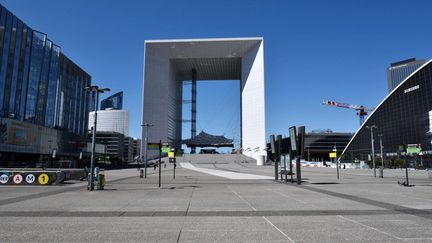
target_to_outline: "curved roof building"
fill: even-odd
[[[417,166],[432,167],[432,64],[430,60],[415,71],[402,82],[383,100],[362,125],[355,134],[343,152],[341,158],[341,162],[352,162],[356,160],[361,160],[366,161],[371,154],[372,147],[370,127],[374,127],[373,132],[375,156],[380,155],[380,138],[382,140],[384,160],[396,158],[399,145],[414,145],[421,146],[421,159],[417,156],[413,156],[411,160],[415,162]]]

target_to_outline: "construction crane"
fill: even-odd
[[[360,125],[362,125],[365,119],[365,116],[369,114],[367,113],[374,110],[373,108],[368,108],[362,105],[355,105],[343,103],[332,101],[323,101],[322,105],[334,106],[342,108],[351,109],[352,109],[356,110],[360,120]]]

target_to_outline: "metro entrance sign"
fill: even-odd
[[[3,170],[5,171],[0,171],[0,186],[5,185],[50,185],[54,184],[57,185],[61,183],[66,179],[64,171],[7,171]]]

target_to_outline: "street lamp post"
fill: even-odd
[[[337,178],[339,181],[339,162],[337,156],[337,148],[335,143],[334,148],[333,150],[336,155],[335,158],[337,170]]]
[[[149,123],[145,123],[140,126],[145,127],[145,131],[144,148],[144,153],[145,169],[144,178],[147,178],[147,157],[148,141],[148,127],[154,126],[155,125]],[[142,154],[141,157],[142,159]]]
[[[374,149],[374,144],[373,129],[378,127],[376,125],[372,125],[370,126],[366,126],[366,128],[370,129],[371,133],[371,139],[372,159],[373,167],[374,177],[376,177],[376,170]]]
[[[92,145],[91,156],[90,173],[89,184],[87,189],[91,191],[95,190],[94,189],[94,174],[95,154],[96,137],[97,115],[98,105],[99,93],[103,93],[111,90],[108,88],[102,88],[102,89],[95,85],[91,85],[93,86],[89,86],[85,87],[85,90],[91,93],[95,96],[94,103],[95,110],[94,117],[94,121],[92,129]]]
[[[382,134],[377,135],[379,136],[380,140],[380,146],[381,160],[381,164],[380,173],[379,177],[382,178],[383,178],[384,162],[383,150],[382,139]]]

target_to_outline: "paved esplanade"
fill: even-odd
[[[274,182],[265,176],[272,176],[273,167],[263,167],[243,163],[187,165],[188,169],[178,167],[175,181],[172,180],[172,164],[163,169],[163,189],[157,188],[157,174],[151,174],[148,179],[139,179],[137,169],[113,171],[107,172],[109,181],[105,191],[87,192],[84,183],[69,184],[64,186],[34,187],[0,186],[0,242],[58,242],[62,241],[163,242],[366,242],[432,242],[432,187],[425,171],[412,171],[414,187],[404,187],[397,185],[395,176],[403,176],[402,170],[385,171],[389,178],[373,178],[370,170],[341,170],[341,184],[335,184],[335,169],[325,168],[304,168],[305,183],[300,186]],[[256,178],[248,176],[244,179],[229,178],[208,174],[216,171],[229,172],[226,177],[233,176],[234,172],[264,176]]]

